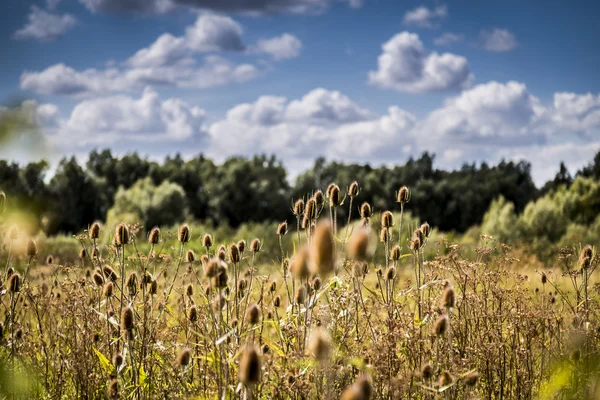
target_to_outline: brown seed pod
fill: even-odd
[[[275,281],[271,281],[269,285],[269,291],[272,293],[276,291],[277,287],[277,283]]]
[[[393,226],[394,224],[394,220],[393,215],[391,211],[386,211],[382,214],[381,219],[381,226],[384,228],[389,228]]]
[[[293,214],[298,217],[304,213],[305,205],[303,200],[301,198],[294,203],[293,210]]]
[[[438,336],[440,336],[444,335],[448,327],[448,319],[447,315],[444,314],[439,317],[435,323],[433,329],[434,333]]]
[[[239,240],[237,244],[239,250],[241,254],[243,254],[246,248],[246,241],[244,240]]]
[[[355,182],[352,182],[348,189],[348,194],[350,197],[354,197],[358,195],[359,193],[359,186],[357,181],[353,181]]]
[[[186,294],[188,297],[192,297],[194,294],[193,286],[191,283],[187,285],[186,290]]]
[[[112,297],[114,289],[114,283],[109,281],[104,285],[103,294],[106,298]]]
[[[455,292],[452,286],[448,286],[443,292],[442,297],[442,305],[445,307],[449,308],[453,308],[455,304]]]
[[[284,221],[278,225],[276,232],[277,235],[282,236],[288,233],[288,225],[286,221]]]
[[[211,283],[213,287],[220,288],[224,288],[227,286],[228,276],[227,269],[225,263],[221,261],[222,262],[219,262],[216,270],[216,274],[211,278]]]
[[[220,262],[219,258],[214,258],[210,260],[204,266],[204,273],[206,277],[211,278],[216,276],[219,270]]]
[[[423,223],[419,229],[422,233],[425,239],[429,237],[431,233],[431,229],[430,225],[426,222],[424,223]]]
[[[27,242],[26,255],[29,257],[34,257],[36,254],[37,256],[37,246],[34,240],[33,239],[29,239],[28,244]]]
[[[306,288],[304,285],[302,285],[298,287],[295,294],[295,302],[298,304],[304,304],[305,302],[307,293]]]
[[[196,306],[194,305],[192,305],[188,310],[187,317],[190,322],[196,322],[198,318],[198,311]]]
[[[372,213],[372,210],[370,204],[367,202],[363,202],[360,208],[360,214],[363,219],[367,220],[371,217]]]
[[[128,276],[126,282],[126,286],[128,290],[130,298],[136,295],[137,293],[138,283],[139,281],[137,273],[135,271],[131,271]]]
[[[151,295],[155,295],[157,294],[158,286],[157,280],[153,279],[150,285],[150,293]]]
[[[100,228],[100,223],[97,221],[95,221],[90,227],[88,231],[90,239],[95,240],[99,238]]]
[[[309,340],[308,351],[317,361],[322,362],[327,361],[331,352],[331,340],[329,335],[327,331],[322,328],[318,328],[312,332]]]
[[[315,202],[318,209],[319,209],[323,206],[325,199],[325,198],[322,191],[320,190],[316,190],[318,191],[315,191],[312,197],[312,198]]]
[[[256,238],[252,240],[250,246],[250,250],[255,253],[259,252],[261,249],[261,243],[259,239],[257,238]]]
[[[114,243],[117,247],[120,247],[128,244],[130,240],[130,235],[128,227],[125,224],[121,223],[119,224],[118,224],[115,230]]]
[[[120,396],[120,391],[119,382],[117,378],[113,378],[109,381],[108,385],[107,394],[109,399],[116,399]]]
[[[123,363],[123,357],[121,353],[116,353],[113,357],[113,365],[117,370]]]
[[[131,332],[134,328],[134,313],[132,308],[130,307],[126,307],[122,309],[121,318],[121,327],[124,331]]]
[[[422,243],[419,237],[417,236],[413,236],[413,237],[409,245],[410,245],[410,247],[413,252],[417,252],[420,250]]]
[[[316,228],[313,239],[311,242],[310,257],[309,269],[313,274],[317,274],[321,276],[326,276],[334,271],[335,263],[335,248],[334,237],[329,223],[325,221],[321,221]]]
[[[380,242],[385,243],[391,240],[390,235],[388,228],[386,228],[382,227],[380,231],[379,238]]]
[[[591,262],[593,255],[593,250],[591,246],[590,245],[586,245],[581,251],[579,261],[579,267],[584,270],[588,269],[591,264]]]
[[[222,245],[218,248],[217,253],[217,258],[222,261],[225,261],[226,259],[226,251],[224,246]]]
[[[86,258],[87,254],[87,252],[85,248],[81,248],[83,249],[80,249],[79,254],[79,258],[84,259]]]
[[[388,280],[392,280],[395,278],[396,274],[396,269],[393,267],[391,266],[387,268],[385,274],[385,278]]]
[[[190,228],[188,224],[182,224],[179,229],[178,232],[178,241],[181,243],[188,243],[191,238],[191,232]]]
[[[93,275],[93,279],[96,285],[98,286],[102,286],[104,283],[104,279],[100,271],[96,270]]]
[[[46,264],[48,265],[52,265],[54,260],[52,255],[48,255],[46,259]]]
[[[393,247],[390,252],[390,257],[392,261],[397,261],[400,259],[401,255],[401,250],[399,246],[397,245]]]
[[[209,248],[212,247],[213,243],[213,241],[212,236],[208,233],[207,233],[203,235],[202,242],[203,247]]]
[[[329,198],[330,206],[333,207],[337,207],[341,205],[341,200],[342,202],[340,188],[336,185],[334,184],[330,190],[329,193]]]
[[[261,378],[261,362],[259,354],[256,348],[253,344],[250,344],[245,347],[241,355],[239,371],[239,380],[246,386],[250,386],[258,384]]]
[[[442,372],[439,377],[439,385],[440,387],[444,387],[450,385],[454,380],[454,379],[451,374],[447,371],[446,370]]]
[[[230,262],[236,264],[240,262],[241,260],[241,255],[239,249],[239,248],[236,243],[231,243],[229,246],[229,258]]]
[[[293,277],[298,280],[305,280],[309,275],[309,266],[308,268],[309,260],[309,253],[308,248],[305,246],[299,249],[296,253],[292,259],[290,263],[290,271]]]
[[[247,322],[251,325],[255,325],[259,323],[260,321],[260,312],[259,307],[255,304],[253,304],[249,306],[245,317]]]
[[[418,238],[420,242],[421,246],[425,243],[425,237],[423,233],[420,229],[416,229],[413,235],[414,238]]]
[[[280,307],[281,303],[281,298],[278,294],[273,300],[273,304],[276,308]]]
[[[116,281],[118,277],[116,273],[110,266],[106,265],[104,265],[102,269],[102,271],[105,277],[111,281]]]
[[[397,197],[397,202],[403,204],[407,204],[405,203],[409,202],[411,193],[407,186],[402,186],[398,192]]]
[[[8,286],[8,291],[12,293],[20,292],[21,288],[21,278],[19,274],[17,273],[12,273],[9,278],[8,281],[7,288]]]
[[[186,347],[178,354],[176,361],[177,366],[180,367],[185,367],[190,364],[191,357],[191,353],[190,349]]]
[[[368,400],[371,398],[373,390],[372,385],[368,378],[363,375],[358,378],[355,382],[344,390],[340,398],[342,400]]]
[[[433,368],[431,364],[429,363],[427,363],[423,365],[421,369],[421,377],[426,380],[428,380],[432,378],[433,374]]]
[[[304,215],[305,219],[310,220],[316,219],[317,213],[317,204],[314,198],[311,198],[306,202],[304,210]]]
[[[464,381],[465,385],[470,386],[475,386],[477,383],[479,376],[477,371],[476,371],[469,373],[465,378],[464,376]]]
[[[316,275],[313,279],[312,284],[312,288],[314,291],[318,291],[322,287],[322,283],[321,279],[317,276]]]
[[[355,231],[349,241],[347,245],[347,249],[349,258],[358,261],[365,261],[368,257],[367,253],[369,244],[369,236],[366,230],[361,228]]]
[[[153,227],[149,234],[148,238],[148,242],[151,244],[155,245],[159,243],[160,241],[160,231],[159,227]]]

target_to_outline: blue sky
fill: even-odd
[[[588,162],[600,148],[600,58],[596,42],[600,35],[600,2],[519,1],[277,0],[42,0],[38,1],[6,0],[0,7],[0,44],[5,55],[0,80],[1,102],[21,99],[35,114],[53,157],[70,154],[83,158],[92,147],[110,147],[118,154],[135,150],[154,159],[177,151],[188,157],[203,151],[218,160],[236,154],[277,153],[293,173],[310,167],[316,155],[347,161],[394,164],[427,150],[436,153],[439,167],[454,168],[462,163],[526,158],[532,162],[534,177],[538,183],[553,176],[561,159],[573,170]],[[0,157],[19,159],[27,153],[17,145],[0,151]]]

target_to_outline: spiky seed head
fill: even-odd
[[[194,295],[194,291],[193,286],[191,283],[187,285],[186,290],[186,294],[188,297],[192,297]]]
[[[119,223],[116,228],[115,230],[115,234],[114,241],[116,246],[120,247],[128,244],[130,240],[130,236],[129,229],[124,223]]]
[[[301,228],[304,230],[306,230],[310,228],[310,219],[305,215],[302,220],[301,224]]]
[[[391,240],[390,235],[388,228],[382,227],[380,231],[379,238],[380,242],[385,243]]]
[[[305,246],[299,249],[296,253],[292,259],[290,263],[290,271],[293,277],[298,280],[305,280],[309,275],[309,266],[308,268],[309,260],[309,253],[308,248]]]
[[[304,285],[302,285],[298,287],[295,294],[295,302],[298,304],[304,304],[305,302],[307,293],[306,288]]]
[[[213,241],[212,236],[208,233],[207,233],[203,235],[202,241],[202,245],[207,248],[208,248],[212,247],[213,243]]]
[[[29,239],[28,244],[27,242],[26,255],[29,257],[34,257],[36,254],[37,256],[37,246],[34,240],[33,239]]]
[[[134,328],[134,313],[132,308],[130,307],[124,307],[121,314],[121,327],[124,331],[131,332]]]
[[[226,259],[226,250],[224,246],[222,245],[218,248],[217,253],[217,258],[222,261],[225,261]]]
[[[96,285],[98,286],[102,286],[104,283],[104,279],[100,271],[96,270],[93,275],[93,279]]]
[[[355,231],[349,241],[347,245],[347,249],[349,257],[354,260],[359,261],[365,261],[368,257],[369,236],[366,230],[361,228]]]
[[[8,268],[6,272],[6,279],[8,280],[13,273],[14,273],[14,269],[12,267],[8,267]]]
[[[326,330],[322,328],[318,328],[312,332],[309,342],[308,351],[317,361],[322,362],[326,361],[329,357],[331,350],[331,340],[329,334]]]
[[[118,369],[123,363],[123,357],[121,353],[116,353],[113,357],[112,363],[113,361],[113,366]]]
[[[326,193],[328,198],[330,197],[331,191],[334,186],[336,186],[336,184],[335,183],[331,183],[327,186]]]
[[[452,286],[448,286],[443,292],[442,297],[442,305],[445,307],[449,308],[453,308],[455,304],[455,292]]]
[[[246,280],[247,279],[241,278],[238,281],[238,291],[242,291],[246,289],[248,284]]]
[[[251,304],[246,312],[246,316],[245,317],[247,322],[251,325],[255,325],[259,323],[260,321],[260,311],[259,307],[255,304]]]
[[[52,265],[54,260],[53,261],[53,257],[52,255],[48,255],[46,259],[46,264],[48,265]]]
[[[223,261],[219,262],[216,271],[216,275],[214,275],[211,279],[211,283],[213,287],[220,288],[224,288],[227,286],[228,276],[226,265]]]
[[[431,233],[431,229],[430,225],[426,222],[424,223],[423,223],[419,229],[422,233],[425,239],[429,237]]]
[[[371,217],[372,213],[372,210],[370,204],[367,202],[363,202],[360,208],[360,214],[362,218],[366,220]]]
[[[79,254],[79,258],[84,259],[86,258],[87,254],[87,252],[85,248],[81,248],[83,249],[80,249]]]
[[[371,398],[373,390],[372,385],[367,377],[363,375],[357,379],[354,383],[346,388],[342,393],[340,400],[368,400]]]
[[[191,264],[192,263],[195,261],[195,254],[193,250],[189,249],[186,253],[186,261]]]
[[[394,224],[394,220],[392,212],[388,210],[388,211],[383,212],[382,216],[381,217],[381,226],[384,228],[389,228],[393,226]]]
[[[309,271],[316,275],[326,276],[333,272],[335,265],[335,240],[329,223],[325,221],[321,221],[316,227],[314,236],[311,242],[310,256]]]
[[[281,303],[281,298],[278,294],[273,300],[273,304],[276,308],[280,307]]]
[[[112,297],[114,290],[114,283],[109,281],[104,285],[103,294],[106,298]]]
[[[120,390],[119,386],[119,382],[117,378],[113,378],[109,381],[108,385],[107,394],[109,399],[118,399]]]
[[[277,235],[282,236],[288,233],[288,225],[286,221],[284,221],[278,225],[276,232]]]
[[[45,281],[44,280],[41,284],[40,289],[41,294],[44,296],[46,296],[47,295],[49,290],[49,286],[47,282]],[[2,336],[3,335],[0,335],[0,339]]]
[[[304,210],[304,215],[305,219],[310,220],[312,220],[316,218],[318,205],[314,197],[313,197],[306,202]]]
[[[277,285],[276,281],[272,280],[274,281],[271,281],[269,287],[269,291],[272,293],[276,291],[277,289]]]
[[[257,348],[252,344],[248,344],[244,349],[241,356],[239,371],[239,380],[246,386],[256,385],[260,382],[261,376],[261,360]]]
[[[192,305],[188,310],[187,316],[188,320],[192,322],[196,322],[198,318],[198,311],[196,305]]]
[[[341,205],[341,200],[342,202],[340,188],[336,185],[334,184],[332,188],[330,189],[329,194],[329,198],[330,206],[335,207],[337,207]]]
[[[354,197],[358,195],[359,191],[359,186],[357,181],[353,181],[355,182],[352,182],[348,189],[348,194],[350,197]]]
[[[416,231],[415,229],[413,236],[419,238],[421,244],[424,244],[425,242],[425,238],[426,238],[422,230],[421,229],[417,229]]]
[[[417,236],[413,236],[413,237],[409,245],[412,251],[414,252],[418,252],[420,249],[422,245],[422,243],[421,239]]]
[[[446,370],[442,372],[439,377],[439,386],[442,387],[450,385],[454,380],[454,379],[450,373]]]
[[[305,204],[303,199],[299,199],[294,203],[293,210],[293,214],[297,217],[298,217],[304,213],[305,208]]]
[[[191,357],[191,353],[190,349],[186,347],[178,354],[177,358],[176,363],[178,367],[185,367],[190,364]]]
[[[317,208],[319,208],[319,209],[323,206],[325,199],[323,192],[320,190],[316,190],[318,191],[315,191],[312,197],[315,201]]]
[[[150,285],[150,294],[152,295],[156,295],[157,293],[158,287],[158,283],[156,279],[153,279]]]
[[[12,293],[20,292],[21,288],[21,278],[19,274],[17,273],[12,273],[8,279],[8,291]]]
[[[148,238],[148,242],[151,244],[155,245],[159,243],[160,241],[160,228],[158,227],[153,227],[149,234]]]
[[[579,261],[579,267],[582,269],[588,269],[591,264],[591,262],[593,255],[593,250],[591,246],[590,245],[586,245],[581,251]]]
[[[113,268],[107,265],[104,265],[102,269],[102,271],[105,277],[111,281],[116,281],[117,277],[117,275]]]
[[[243,254],[246,248],[246,241],[242,239],[243,240],[239,240],[237,244],[239,250],[241,254]]]
[[[541,276],[541,280],[542,284],[546,284],[547,282],[547,275],[544,273],[542,273]]]
[[[478,372],[476,371],[469,373],[464,379],[464,381],[465,385],[470,386],[475,386],[478,380],[479,376]]]
[[[435,323],[433,329],[434,333],[438,336],[440,336],[444,335],[447,330],[449,321],[447,315],[444,314],[439,317]]]
[[[137,273],[135,271],[131,271],[127,276],[126,285],[128,289],[130,297],[131,296],[135,296],[137,292],[138,282],[139,281]]]
[[[95,221],[90,227],[88,231],[90,239],[95,240],[99,238],[100,230],[100,223],[97,221]]]
[[[396,274],[396,269],[392,266],[391,266],[387,268],[385,272],[385,278],[388,280],[392,280],[395,278]]]
[[[261,243],[259,239],[257,238],[256,238],[252,240],[250,246],[250,250],[255,253],[259,252],[261,249]]]
[[[241,260],[241,255],[239,249],[239,248],[236,243],[231,243],[229,246],[229,258],[230,262],[236,264],[240,262]]]
[[[390,252],[390,256],[391,260],[396,261],[397,261],[400,259],[401,255],[401,250],[399,246],[397,245],[393,247]]]
[[[5,192],[1,191],[0,192],[0,213],[4,212],[6,208],[6,204],[7,200]]]
[[[321,286],[322,288],[322,283],[321,279],[317,276],[316,275],[313,279],[312,284],[312,289],[316,291],[320,290]]]
[[[210,260],[204,266],[204,273],[206,277],[211,278],[216,276],[217,275],[220,263],[220,259],[214,258]]]
[[[188,243],[191,238],[191,231],[189,225],[184,223],[179,227],[178,234],[178,241],[181,243]]]
[[[398,192],[397,197],[397,202],[403,204],[407,204],[405,203],[409,202],[411,193],[407,186],[402,186]]]
[[[421,369],[421,377],[426,380],[428,380],[432,378],[433,374],[433,368],[431,364],[429,363],[427,363],[423,365]]]

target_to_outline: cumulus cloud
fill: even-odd
[[[36,6],[32,6],[28,17],[28,21],[25,26],[14,33],[14,38],[19,40],[32,39],[43,41],[50,41],[58,39],[77,24],[77,19],[73,16],[69,14],[60,15],[51,13],[47,11],[43,10]]]
[[[458,34],[447,32],[449,33],[445,33],[438,37],[434,39],[434,44],[440,46],[449,46],[456,43],[461,42],[464,40],[464,35],[460,34]]]
[[[280,36],[267,39],[262,39],[257,42],[255,51],[259,53],[269,54],[276,60],[280,61],[281,60],[294,58],[298,56],[302,47],[302,42],[296,37],[288,33],[285,33]]]
[[[378,70],[369,72],[369,83],[382,88],[391,89],[402,92],[408,92],[419,93],[462,89],[469,86],[473,79],[468,62],[464,57],[449,53],[427,52],[417,34],[406,32],[401,32],[382,45],[383,52],[378,59]]]
[[[172,10],[175,6],[172,0],[90,0],[80,0],[80,2],[86,6],[92,12],[112,13],[125,12],[133,12],[153,14],[163,14]]]
[[[433,9],[430,9],[424,6],[420,6],[414,9],[407,12],[404,16],[403,21],[405,25],[415,26],[420,27],[427,28],[431,28],[435,26],[434,21],[441,20],[447,16],[447,5],[441,5]]]
[[[485,31],[485,30],[480,33],[480,38],[483,48],[489,51],[494,52],[504,52],[509,51],[513,49],[517,46],[517,41],[515,35],[509,31],[505,29],[500,29],[496,28],[491,31]]]

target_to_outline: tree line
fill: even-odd
[[[375,211],[396,210],[395,193],[404,184],[412,191],[409,212],[443,231],[463,232],[474,225],[480,224],[492,201],[500,197],[513,204],[515,212],[521,213],[528,203],[564,185],[570,186],[577,175],[600,180],[600,153],[584,168],[571,175],[562,162],[555,178],[538,189],[532,180],[530,162],[503,161],[495,165],[471,163],[451,171],[434,168],[435,155],[426,152],[417,158],[411,158],[403,165],[374,167],[368,164],[350,164],[317,159],[312,167],[299,175],[291,186],[283,163],[274,156],[233,157],[220,164],[202,155],[186,160],[179,155],[166,157],[161,163],[142,157],[135,153],[116,158],[110,150],[93,150],[85,165],[80,165],[74,157],[62,159],[53,175],[47,179],[48,162],[42,161],[22,165],[0,159],[0,188],[18,208],[26,210],[47,234],[77,233],[94,220],[106,220],[107,214],[132,211],[148,216],[142,223],[150,226],[163,216],[190,218],[218,225],[225,224],[236,227],[246,222],[255,222],[292,220],[291,205],[293,201],[335,182],[343,189],[356,180],[362,188],[352,207],[358,208],[363,201],[369,202]],[[342,207],[338,216],[342,222],[346,217],[347,209]]]

